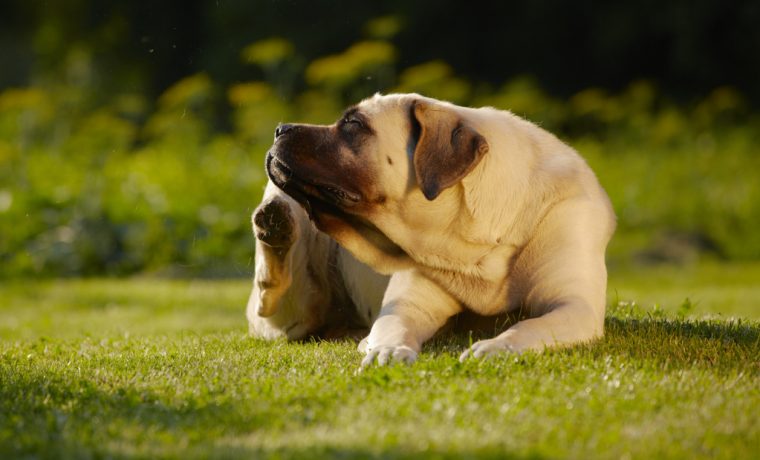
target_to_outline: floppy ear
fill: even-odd
[[[485,138],[469,126],[456,113],[444,107],[423,102],[414,102],[413,114],[420,126],[420,135],[414,153],[413,162],[418,183],[427,200],[433,200],[445,189],[457,183],[474,168],[489,148]]]

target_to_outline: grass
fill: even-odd
[[[704,262],[696,265],[684,266],[664,265],[660,266],[632,267],[610,271],[608,286],[608,297],[611,303],[622,301],[633,301],[648,309],[661,309],[667,313],[693,317],[713,316],[726,318],[733,316],[755,319],[760,319],[760,263],[732,263]]]
[[[352,342],[264,342],[246,337],[243,313],[249,281],[84,280],[11,282],[0,286],[0,458],[162,457],[377,458],[756,458],[760,453],[760,329],[756,281],[760,265],[725,266],[705,265],[693,269],[652,268],[648,271],[612,272],[610,279],[611,303],[605,338],[596,344],[558,351],[460,363],[456,359],[469,337],[447,335],[430,343],[414,366],[394,366],[355,373],[360,358]]]

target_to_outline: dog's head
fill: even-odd
[[[472,123],[472,110],[412,94],[400,95],[374,96],[349,109],[333,125],[282,124],[276,130],[274,144],[267,155],[266,164],[267,173],[272,181],[301,204],[319,229],[327,233],[361,257],[363,247],[388,257],[384,262],[375,257],[364,261],[384,272],[382,264],[393,265],[392,261],[402,263],[415,239],[415,234],[423,234],[440,228],[462,206],[451,202],[462,197],[452,190],[475,168],[489,149],[486,139]]]

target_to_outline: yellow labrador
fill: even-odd
[[[253,334],[266,337],[284,335],[293,338],[324,326],[339,317],[359,316],[358,323],[372,325],[369,335],[359,346],[366,355],[361,365],[415,360],[423,343],[435,334],[451,316],[466,310],[487,316],[518,309],[529,316],[493,338],[476,342],[460,359],[586,342],[603,335],[606,289],[605,250],[616,223],[608,197],[583,159],[571,148],[546,131],[506,111],[489,108],[467,108],[413,94],[376,95],[347,110],[335,124],[328,126],[289,124],[279,126],[265,165],[271,182],[262,205],[253,216],[257,235],[256,278],[247,313]]]

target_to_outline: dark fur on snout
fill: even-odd
[[[266,168],[270,179],[279,187],[298,201],[310,212],[334,213],[348,211],[367,202],[367,193],[372,183],[366,169],[362,167],[361,142],[362,133],[353,133],[354,128],[342,122],[331,126],[293,125],[283,134],[278,137],[267,155]]]

